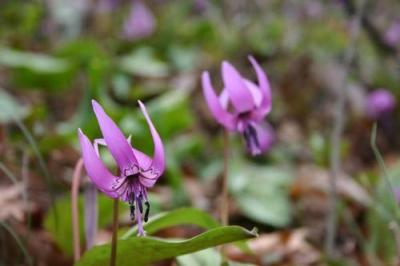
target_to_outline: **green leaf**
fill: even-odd
[[[117,256],[117,265],[121,266],[128,265],[145,265],[165,259],[172,258],[182,255],[187,254],[215,246],[228,243],[251,238],[258,236],[254,231],[250,231],[238,226],[227,226],[212,229],[187,240],[165,240],[149,237],[136,237],[118,241]],[[95,265],[107,265],[109,262],[111,248],[109,244],[95,247],[87,252],[77,264],[78,266]]]
[[[158,77],[165,77],[169,73],[168,65],[161,61],[155,58],[154,54],[152,49],[146,47],[138,49],[132,53],[121,58],[119,63],[122,70],[126,71],[126,72],[140,76],[157,78]]]
[[[230,189],[234,195],[238,205],[243,214],[258,222],[279,227],[287,226],[290,221],[290,202],[288,196],[288,187],[292,179],[292,174],[290,169],[281,168],[257,165],[252,163],[248,163],[243,161],[234,161],[230,169]]]
[[[12,121],[16,119],[20,119],[24,118],[27,114],[28,113],[28,109],[24,106],[19,103],[9,94],[5,91],[1,89],[0,90],[0,123],[6,123]]]
[[[206,249],[193,253],[177,257],[177,264],[180,266],[201,266],[205,265],[210,266],[219,266],[223,265],[222,262],[221,253],[219,252],[214,248],[209,248],[211,249]],[[227,261],[226,265],[231,266],[254,266],[254,264],[247,264],[236,262],[231,261]]]
[[[173,226],[187,224],[193,224],[206,229],[210,229],[218,227],[219,225],[209,214],[205,212],[195,208],[182,208],[167,212],[161,213],[151,218],[144,226],[145,231],[150,235],[160,230]],[[133,235],[137,235],[137,225],[125,233],[122,239],[126,239]]]
[[[27,52],[18,51],[5,48],[0,48],[0,64],[9,67],[19,67],[28,69],[35,72],[42,73],[58,73],[67,71],[70,65],[64,60],[55,58],[47,55]]]

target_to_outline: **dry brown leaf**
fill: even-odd
[[[309,244],[306,240],[308,233],[306,229],[303,228],[290,231],[287,231],[261,235],[257,238],[248,241],[248,246],[253,254],[246,254],[234,245],[229,245],[223,250],[229,258],[236,260],[249,262],[264,265],[270,265],[270,263],[281,265],[313,265],[320,260],[320,253]]]
[[[21,195],[24,193],[23,188],[23,183],[18,183],[11,186],[4,186],[0,187],[0,220],[5,220],[11,218],[13,218],[18,221],[23,221],[25,212],[32,212],[35,208],[35,205],[31,202],[23,200]]]
[[[330,175],[328,171],[324,169],[314,166],[310,165],[306,165],[299,168],[297,177],[294,182],[292,186],[291,192],[294,197],[301,197],[311,195],[320,195],[324,197],[328,195],[330,183],[329,182]],[[339,194],[344,198],[351,201],[363,206],[367,206],[371,203],[371,199],[368,193],[361,185],[356,182],[350,177],[342,173],[338,176],[337,183],[337,189]]]

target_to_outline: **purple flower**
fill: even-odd
[[[371,118],[376,119],[380,117],[385,114],[390,112],[395,108],[396,102],[395,98],[392,93],[387,90],[383,89],[377,89],[369,94],[367,97],[366,106],[366,111],[367,115]]]
[[[257,74],[258,85],[242,77],[236,69],[229,63],[225,61],[222,64],[222,75],[224,84],[224,88],[219,97],[216,95],[211,83],[208,71],[203,72],[202,77],[203,92],[210,110],[216,120],[227,129],[231,131],[236,131],[242,134],[244,137],[248,151],[253,155],[258,155],[265,151],[271,144],[271,131],[266,127],[260,124],[271,109],[271,92],[268,80],[266,75],[260,66],[252,56],[248,56],[250,61]]]
[[[154,30],[155,26],[155,19],[151,11],[139,0],[134,0],[132,3],[130,13],[128,17],[125,21],[123,27],[123,35],[126,39],[135,40],[144,38],[152,34]]]
[[[153,159],[130,145],[130,138],[126,139],[121,131],[103,109],[96,101],[92,100],[92,105],[100,127],[104,139],[98,139],[94,141],[94,146],[79,128],[79,137],[85,169],[92,182],[96,185],[98,189],[107,195],[112,198],[117,198],[129,203],[131,219],[134,220],[136,215],[138,226],[138,235],[145,235],[142,224],[142,215],[144,211],[144,221],[147,222],[150,208],[147,196],[147,189],[152,187],[165,170],[165,159],[163,143],[152,122],[148,114],[144,105],[139,101],[140,107],[144,115],[151,132],[154,144],[154,152]],[[118,176],[113,175],[105,166],[99,156],[98,145],[106,146],[117,163],[119,170]],[[143,208],[143,202],[146,209]]]
[[[395,22],[386,30],[384,37],[387,42],[391,45],[395,46],[400,43],[400,20],[399,20]]]

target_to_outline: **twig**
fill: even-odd
[[[340,151],[342,134],[344,127],[344,110],[345,106],[347,81],[348,77],[348,70],[353,59],[354,58],[355,46],[360,27],[360,22],[363,12],[366,0],[361,0],[359,7],[356,11],[350,29],[350,40],[348,48],[345,52],[343,64],[343,75],[341,78],[341,83],[338,89],[337,99],[334,108],[335,108],[334,119],[334,125],[331,137],[331,149],[330,164],[331,168],[330,189],[330,201],[329,212],[327,218],[326,227],[327,235],[325,241],[325,251],[330,258],[335,256],[334,244],[336,236],[337,222],[337,192],[336,183],[341,167]]]
[[[5,175],[7,177],[15,184],[13,185],[18,185],[18,183],[17,179],[13,173],[1,162],[0,163],[0,169]]]
[[[9,225],[2,221],[0,221],[0,225],[4,227],[11,235],[15,240],[17,244],[21,249],[28,263],[28,265],[33,265],[32,259],[29,254],[25,246],[19,237]]]
[[[118,223],[118,213],[119,201],[117,197],[115,200],[114,198],[113,211],[113,217],[112,234],[111,253],[110,262],[110,266],[115,266],[116,264],[117,243],[117,239]]]
[[[223,137],[224,139],[224,163],[222,176],[223,180],[222,185],[222,195],[221,214],[221,222],[224,226],[229,224],[229,205],[228,184],[228,174],[230,149],[229,146],[229,133],[225,128]]]
[[[73,249],[74,261],[77,262],[80,258],[80,244],[79,221],[78,197],[79,190],[80,180],[83,164],[83,160],[80,158],[76,164],[75,167],[73,175],[71,193],[72,216],[72,220],[73,242]]]

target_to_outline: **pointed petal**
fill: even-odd
[[[124,174],[126,170],[131,168],[135,165],[137,165],[137,161],[132,150],[131,146],[125,138],[123,134],[116,124],[112,120],[105,112],[101,106],[94,100],[92,100],[93,109],[97,118],[102,134],[109,150],[119,167],[122,173]]]
[[[244,81],[247,87],[252,95],[256,108],[258,108],[260,107],[262,102],[263,96],[260,90],[257,85],[255,85],[252,81],[245,79],[244,80]]]
[[[224,110],[228,110],[229,104],[229,96],[228,91],[224,88],[219,96],[219,101],[221,105]]]
[[[249,56],[249,59],[252,65],[256,72],[258,81],[259,84],[258,84],[262,94],[262,100],[261,104],[258,109],[254,112],[255,117],[257,120],[261,120],[266,115],[270,112],[272,106],[272,102],[271,89],[269,83],[269,82],[265,73],[261,67],[252,56]]]
[[[238,113],[241,113],[249,111],[253,109],[255,105],[251,93],[244,83],[243,79],[236,69],[232,65],[225,61],[224,61],[222,65],[222,75],[225,86],[229,94],[232,103]]]
[[[140,163],[140,167],[143,169],[148,169],[150,168],[152,163],[152,159],[149,156],[142,152],[134,148],[133,149],[135,156]]]
[[[211,84],[210,78],[208,72],[203,72],[202,77],[202,79],[203,93],[206,100],[209,108],[212,114],[216,120],[226,128],[230,130],[234,130],[235,128],[235,120],[234,116],[227,111],[223,109],[219,100]]]
[[[97,186],[97,188],[109,196],[113,198],[117,198],[118,197],[117,193],[111,192],[113,184],[117,178],[116,176],[112,175],[104,165],[100,158],[96,154],[95,150],[87,137],[83,133],[80,129],[78,131],[80,144],[84,163],[85,169],[92,182]]]
[[[147,188],[153,187],[154,185],[157,181],[160,175],[159,174],[154,172],[151,167],[152,165],[152,160],[149,156],[142,152],[138,150],[133,148],[136,157],[140,163],[141,168],[146,170],[148,171],[142,171],[139,177],[139,180],[141,184]],[[159,170],[155,171],[158,172],[158,171]]]
[[[275,133],[272,127],[268,124],[261,125],[259,124],[253,124],[254,127],[256,131],[259,144],[259,148],[262,153],[265,152],[269,151],[274,143],[276,138]]]
[[[140,107],[145,117],[147,123],[150,129],[151,134],[153,139],[154,147],[153,158],[152,163],[151,165],[153,169],[157,171],[159,176],[164,172],[165,168],[165,157],[164,146],[162,141],[149,116],[146,109],[144,105],[141,101],[138,101]]]

